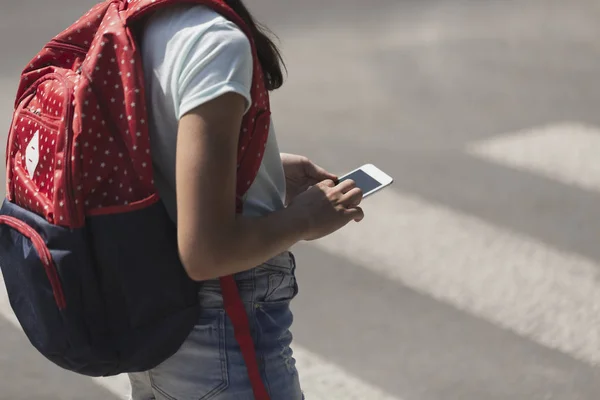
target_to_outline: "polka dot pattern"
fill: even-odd
[[[169,2],[165,0],[130,0],[99,3],[68,29],[56,37],[35,57],[24,71],[18,93],[18,104],[9,137],[8,195],[10,200],[44,217],[51,223],[71,227],[83,226],[86,216],[108,208],[110,212],[126,211],[135,204],[155,194],[142,69],[134,33],[125,23],[136,19]],[[266,90],[264,76],[251,39],[255,61],[252,93],[253,105],[244,118],[239,143],[237,192],[239,209],[243,194],[248,190],[258,171],[269,132],[270,116],[269,96]],[[196,0],[211,7],[236,23],[248,34],[248,29],[233,11],[220,0]],[[40,155],[37,164],[25,158],[34,153]],[[32,149],[32,143],[39,144],[38,148]]]
[[[19,116],[18,123],[14,126],[13,133],[15,140],[10,153],[13,164],[11,181],[16,202],[41,215],[47,215],[53,219],[53,211],[52,202],[55,193],[54,180],[55,176],[54,159],[57,129],[56,125],[43,122],[34,114],[25,111]],[[39,162],[35,171],[27,171],[26,149],[36,132],[39,134],[39,148],[35,149],[39,152]]]
[[[249,38],[252,48],[254,59],[254,67],[253,84],[251,92],[253,103],[250,109],[243,119],[238,148],[238,175],[237,184],[238,210],[241,209],[241,199],[250,187],[256,177],[262,160],[263,152],[266,146],[271,118],[269,96],[266,86],[265,77],[257,55],[252,34],[241,18],[228,6],[224,0],[194,0],[195,3],[210,7],[240,27]],[[161,7],[173,2],[173,0],[128,0],[124,11],[127,15],[127,19],[133,21]]]

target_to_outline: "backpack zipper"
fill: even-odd
[[[63,163],[66,172],[65,199],[71,220],[69,222],[71,227],[77,227],[79,223],[79,219],[71,197],[74,193],[73,189],[72,176],[73,173],[71,164],[72,152],[72,147],[73,143],[71,143],[72,129],[71,125],[72,113],[72,107],[71,103],[74,91],[73,91],[69,81],[66,77],[60,74],[56,73],[56,77],[61,81],[65,89],[65,98],[64,103],[67,108],[67,113],[65,116],[65,122],[64,126],[66,139],[65,140],[66,148]]]
[[[46,46],[46,48],[51,48],[61,50],[67,50],[72,51],[81,55],[86,56],[88,52],[88,49],[81,47],[81,46],[65,42],[57,39],[53,39],[53,40],[49,42]],[[76,68],[75,72],[80,75],[82,71],[83,60],[77,68]]]
[[[46,47],[60,49],[69,50],[85,55],[87,54],[88,50],[81,46],[70,43],[67,43],[63,41],[56,39],[52,39],[46,46]]]
[[[52,256],[44,241],[38,232],[22,221],[16,218],[8,216],[0,216],[0,224],[4,224],[12,228],[31,241],[36,252],[40,258],[51,286],[57,307],[63,311],[66,307],[66,301],[60,279],[55,265],[52,259]]]

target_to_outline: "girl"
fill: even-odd
[[[293,319],[288,305],[297,293],[294,257],[287,249],[299,241],[318,239],[364,217],[359,205],[363,194],[350,180],[336,185],[336,176],[311,163],[306,157],[280,153],[272,123],[258,174],[245,195],[242,214],[235,213],[237,146],[243,117],[255,99],[251,98],[253,59],[250,42],[240,27],[206,6],[187,4],[163,8],[148,20],[141,36],[141,45],[151,126],[150,131],[156,185],[171,217],[177,224],[180,257],[189,277],[201,283],[199,294],[202,310],[196,326],[178,352],[155,369],[142,373],[130,374],[133,400],[167,399],[186,400],[210,399],[225,400],[254,399],[243,357],[236,342],[231,322],[225,313],[218,277],[234,274],[249,320],[264,383],[272,400],[295,400],[303,398],[290,345],[293,338],[289,330]],[[269,91],[279,88],[283,81],[281,56],[275,45],[258,26],[240,0],[224,0],[251,30]]]

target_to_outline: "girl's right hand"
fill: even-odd
[[[346,225],[351,221],[359,222],[364,218],[364,214],[362,210],[359,206],[363,197],[363,193],[352,180],[345,180],[337,185],[331,180],[325,180],[313,186],[295,198],[288,208],[297,212],[302,218],[306,218],[307,226],[306,232],[304,236],[304,240],[315,240],[328,235],[338,230]]]

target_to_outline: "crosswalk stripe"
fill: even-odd
[[[562,123],[522,131],[473,143],[468,146],[467,152],[472,155],[494,163],[539,174],[562,182],[566,184],[578,186],[587,190],[600,191],[600,163],[598,159],[600,152],[600,130],[592,127],[576,123]]]
[[[367,383],[347,372],[340,367],[328,361],[297,344],[293,344],[294,354],[299,372],[303,389],[308,400],[361,400],[365,399],[374,400],[401,400]],[[128,399],[130,386],[126,374],[113,377],[105,378],[90,378],[97,384],[108,390],[120,399]],[[21,330],[19,323],[10,307],[3,280],[0,273],[0,315],[4,317],[16,327]]]
[[[120,375],[106,378],[98,377],[90,378],[98,385],[103,387],[112,393],[118,398],[124,400],[129,399],[130,389],[130,385],[129,380],[126,375]]]
[[[363,381],[347,372],[338,366],[327,361],[323,358],[302,347],[295,345],[294,355],[298,363],[298,367],[302,386],[308,400],[363,400],[367,399],[372,400],[401,400]]]
[[[558,251],[532,238],[494,226],[484,221],[391,189],[387,189],[363,202],[367,218],[359,224],[352,224],[333,235],[312,244],[324,251],[382,275],[488,321],[526,337],[552,349],[557,349],[592,364],[600,363],[600,288],[596,280],[600,265],[577,255]]]
[[[308,400],[401,400],[367,383],[347,372],[338,366],[327,361],[323,358],[301,346],[294,344],[294,356],[297,361],[297,366],[300,376],[302,388]],[[94,378],[96,382],[121,398],[126,399],[129,387],[127,377],[123,375],[117,377],[105,378]]]

